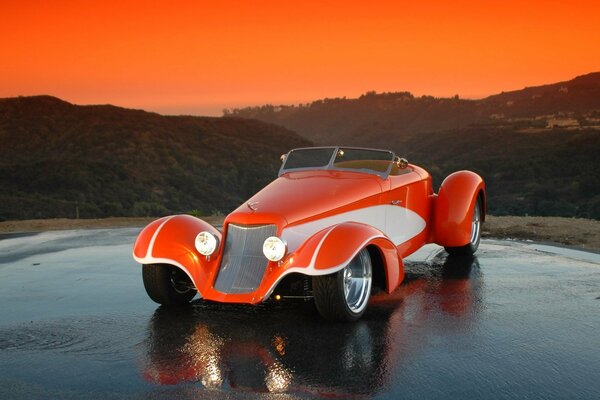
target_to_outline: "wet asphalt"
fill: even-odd
[[[599,399],[600,395],[600,254],[519,242],[484,240],[475,259],[451,259],[437,246],[428,246],[406,261],[407,279],[393,295],[374,295],[365,316],[357,323],[331,323],[321,319],[310,302],[271,302],[257,306],[208,304],[196,299],[189,307],[174,309],[158,306],[146,296],[141,279],[141,267],[131,259],[131,246],[139,229],[102,229],[45,233],[0,237],[0,399],[95,398],[112,399],[291,398],[554,399]]]

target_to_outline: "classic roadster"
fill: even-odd
[[[437,195],[433,191],[431,177],[425,170],[398,157],[392,151],[347,147],[316,147],[295,149],[283,156],[278,178],[264,188],[226,217],[221,231],[202,220],[188,215],[173,215],[156,220],[142,230],[134,245],[133,258],[141,264],[144,286],[150,298],[160,304],[186,304],[198,293],[203,299],[220,302],[256,304],[270,299],[313,298],[319,314],[328,319],[352,321],[363,316],[372,291],[394,292],[404,278],[403,259],[427,243],[437,243],[453,254],[472,254],[477,250],[486,208],[485,184],[480,176],[470,171],[455,172],[444,180]]]

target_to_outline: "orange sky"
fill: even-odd
[[[577,75],[600,70],[600,1],[508,1],[504,0],[454,1],[284,1],[149,1],[72,1],[0,0],[0,97],[40,94],[50,94],[78,104],[108,103],[172,114],[180,113],[218,115],[223,107],[268,103],[299,103],[326,97],[356,97],[367,91],[410,91],[417,95],[480,97],[502,91],[570,79]]]

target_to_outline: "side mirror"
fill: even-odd
[[[280,159],[282,163],[284,162],[286,158],[286,154],[282,154],[280,157]]]

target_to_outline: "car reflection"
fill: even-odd
[[[369,310],[360,321],[353,323],[333,323],[324,321],[314,314],[312,303],[270,303],[254,306],[209,303],[198,301],[185,308],[159,307],[150,320],[142,374],[149,382],[165,385],[194,382],[209,390],[267,392],[284,392],[325,396],[373,394],[385,387],[393,369],[408,365],[412,355],[424,348],[437,329],[447,332],[467,332],[476,328],[477,317],[482,307],[483,278],[476,258],[451,258],[442,253],[431,262],[407,264],[407,279],[393,295],[374,294]]]

